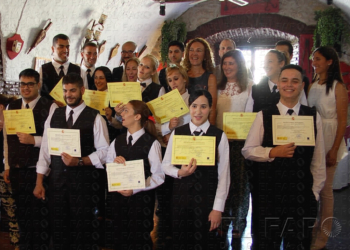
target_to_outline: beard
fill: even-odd
[[[64,99],[67,105],[72,108],[76,107],[81,103],[82,99],[82,95],[79,96],[74,99],[69,103],[67,100],[67,98],[68,97],[64,96]]]

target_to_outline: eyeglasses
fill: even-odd
[[[22,82],[20,82],[20,86],[21,88],[25,88],[26,86],[30,88],[33,88],[35,84],[36,84],[38,83],[30,82],[26,82],[28,83]]]
[[[135,52],[130,50],[128,51],[121,51],[122,54],[129,54],[130,55],[134,53]]]

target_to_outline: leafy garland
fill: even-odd
[[[341,10],[337,8],[330,7],[322,11],[315,11],[315,19],[317,22],[316,28],[314,31],[314,35],[313,37],[314,43],[312,51],[320,46],[335,46],[340,47],[343,38],[344,43],[350,43],[349,27],[348,29],[349,24],[343,19]]]
[[[161,31],[162,42],[161,43],[161,60],[163,64],[164,65],[168,60],[168,43],[175,40],[181,42],[185,42],[185,40],[187,35],[186,24],[177,20],[173,20],[171,21],[165,21]]]

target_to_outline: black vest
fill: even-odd
[[[35,166],[38,160],[40,148],[33,146],[35,145],[22,144],[20,143],[17,135],[7,135],[8,151],[8,161],[10,168],[14,167],[18,164],[22,168],[24,167]],[[33,110],[34,121],[35,123],[36,133],[32,136],[42,136],[44,129],[44,125],[49,113],[52,102],[42,96],[38,101]],[[22,109],[22,99],[19,99],[9,104],[8,108],[9,110]]]
[[[206,133],[201,136],[216,136],[216,153],[215,166],[197,166],[197,168],[193,174],[184,178],[180,179],[175,179],[175,184],[174,188],[178,189],[178,194],[183,195],[201,195],[204,197],[201,199],[205,199],[209,200],[204,204],[210,204],[211,207],[215,198],[218,181],[218,167],[217,162],[218,150],[217,150],[221,140],[223,131],[213,126],[211,124]],[[177,135],[191,135],[190,127],[188,123],[183,126],[176,128],[174,134]],[[177,168],[181,168],[181,166],[176,166]],[[179,188],[176,185],[180,185]]]
[[[279,92],[275,93],[271,93],[271,91],[269,87],[268,82],[269,79],[265,76],[260,82],[259,84],[254,84],[252,87],[252,97],[254,101],[253,112],[258,112],[265,108],[276,105],[279,102],[280,98],[280,94]]]
[[[166,75],[166,68],[162,68],[164,69],[160,70],[159,75],[159,81],[161,86],[164,87],[166,93],[168,93],[170,90],[170,88],[167,82]]]
[[[114,67],[112,75],[113,79],[113,81],[117,82],[121,82],[122,80],[123,73],[124,71],[123,66],[120,66],[115,68]]]
[[[258,164],[260,169],[264,167],[269,168],[274,172],[279,171],[287,171],[288,175],[284,176],[280,179],[275,181],[286,183],[301,183],[312,193],[313,177],[310,168],[314,150],[314,146],[297,146],[295,150],[294,154],[292,158],[275,158],[275,160],[271,162],[262,162]],[[274,147],[273,143],[272,128],[272,115],[280,115],[278,108],[275,105],[268,108],[262,110],[263,114],[263,118],[264,134],[262,145],[264,147]],[[313,116],[314,123],[314,127],[315,139],[317,134],[316,123],[316,109],[301,105],[298,116]],[[290,190],[291,193],[295,190]]]
[[[56,70],[51,62],[48,63],[42,65],[42,86],[41,88],[40,95],[45,97],[49,99],[49,100],[53,100],[53,99],[49,94],[56,85],[59,82],[60,78],[56,71]],[[67,73],[76,73],[80,75],[80,67],[71,63],[70,62]]]
[[[148,158],[148,154],[153,144],[153,142],[157,139],[152,136],[146,132],[131,146],[130,150],[128,150],[127,142],[126,133],[121,135],[116,138],[115,143],[115,152],[119,155],[124,157],[126,161],[143,159],[144,163],[144,165],[145,179],[146,179],[150,176],[151,176],[150,166]]]
[[[93,130],[94,126],[94,122],[98,113],[98,111],[87,106],[86,106],[77,119],[73,125],[72,129],[80,129],[80,136],[81,156],[83,157],[87,156],[96,150],[94,146],[94,134]],[[50,125],[51,128],[55,128],[68,129],[67,125],[65,111],[66,113],[66,107],[62,107],[57,109],[56,109],[52,117]],[[51,156],[51,167],[66,167],[62,160],[60,156]]]
[[[149,85],[148,85],[142,93],[142,101],[146,103],[155,99],[158,98],[159,92],[161,88],[161,86],[160,85],[153,82]]]

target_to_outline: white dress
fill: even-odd
[[[329,95],[326,95],[326,84],[319,85],[318,82],[313,83],[310,89],[308,97],[308,102],[310,107],[315,106],[322,119],[322,126],[325,144],[325,153],[327,154],[332,147],[336,136],[337,127],[338,126],[335,93],[335,88],[338,81],[334,81],[332,88],[329,91]],[[337,169],[335,173],[333,185],[333,189],[338,189],[346,186],[349,181],[349,175],[348,160],[347,156],[348,152],[345,144],[345,140],[342,140],[338,151],[337,160],[338,164]]]
[[[249,80],[248,85],[246,90],[242,92],[237,84],[238,83],[234,83],[228,82],[224,90],[218,90],[217,107],[216,105],[217,112],[216,125],[219,129],[223,130],[223,113],[226,112],[244,112],[246,106],[253,82]]]

